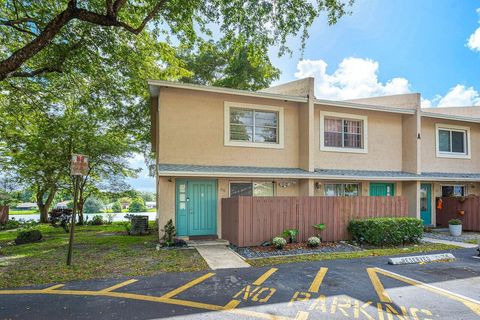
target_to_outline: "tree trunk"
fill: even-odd
[[[52,202],[55,196],[56,192],[56,187],[51,187],[47,198],[45,202],[43,200],[46,191],[41,190],[37,192],[36,198],[38,207],[40,212],[40,223],[48,223],[48,213]]]
[[[84,201],[83,197],[82,197],[78,199],[77,204],[78,223],[80,225],[84,225],[85,221],[84,220],[83,209],[85,200]]]

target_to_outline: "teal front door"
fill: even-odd
[[[370,183],[370,190],[369,192],[370,196],[394,196],[394,184],[392,183]]]
[[[431,184],[421,184],[420,191],[420,215],[424,225],[430,225],[432,224],[431,213],[432,215],[431,198]]]
[[[176,220],[177,236],[184,236],[216,235],[217,213],[217,187],[216,180],[177,180],[176,185]]]

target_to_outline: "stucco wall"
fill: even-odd
[[[475,123],[471,123],[423,117],[422,122],[421,145],[422,163],[421,167],[423,172],[434,172],[457,173],[472,173],[480,171],[480,147],[478,142],[480,141],[480,125]],[[454,158],[440,158],[436,156],[436,134],[435,123],[442,124],[448,124],[468,127],[470,128],[471,154],[471,159]]]
[[[315,132],[314,136],[315,144],[315,168],[336,169],[369,170],[402,171],[402,115],[375,111],[359,110],[316,105],[315,110],[314,124]],[[320,151],[320,111],[344,113],[355,115],[368,116],[368,153],[354,153],[342,152]]]
[[[269,167],[299,167],[299,124],[298,109],[299,105],[295,103],[269,99],[261,99],[170,88],[160,88],[160,163],[212,165],[260,166]],[[224,101],[271,106],[284,107],[285,128],[284,133],[285,140],[283,149],[276,149],[224,146]]]

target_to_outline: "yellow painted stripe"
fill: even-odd
[[[41,290],[43,291],[49,291],[54,290],[60,288],[64,286],[64,284],[59,284],[43,289]]]
[[[278,270],[277,268],[272,268],[270,269],[262,275],[256,280],[252,283],[254,284],[252,285],[259,286],[265,282],[270,276]]]
[[[453,293],[444,289],[438,288],[433,286],[398,274],[390,272],[386,270],[379,268],[375,268],[375,271],[384,275],[395,279],[426,290],[446,297],[451,299],[462,303],[473,311],[480,316],[480,301],[475,300],[455,293]]]
[[[296,320],[307,320],[309,316],[309,312],[301,311],[299,311],[296,316],[295,319]]]
[[[182,286],[167,293],[162,296],[161,297],[161,298],[166,299],[171,298],[192,287],[198,284],[215,275],[215,273],[208,273],[198,278],[193,280]]]
[[[381,302],[388,303],[392,303],[391,299],[385,290],[384,286],[383,285],[379,279],[376,273],[376,269],[374,268],[367,268],[367,272],[369,276],[373,286]]]
[[[99,292],[108,292],[113,291],[119,288],[126,286],[130,284],[139,281],[135,279],[131,279],[126,281],[115,285],[104,289]]]
[[[328,270],[328,268],[321,267],[314,279],[309,288],[308,291],[314,293],[318,293],[319,291],[319,289]]]

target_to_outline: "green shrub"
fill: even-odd
[[[104,223],[103,217],[100,215],[95,215],[92,219],[89,224],[94,225],[103,225]]]
[[[462,223],[462,221],[458,219],[452,219],[448,221],[448,224],[451,225],[461,225]]]
[[[423,232],[422,220],[410,217],[400,218],[388,218],[374,218],[349,221],[348,230],[352,236],[353,240],[360,243],[365,243],[376,246],[393,245],[398,245],[408,243],[417,243],[422,238]]]
[[[164,233],[163,237],[161,238],[163,245],[169,247],[174,245],[175,244],[174,239],[175,233],[176,235],[176,229],[173,224],[172,219],[169,219],[167,223],[162,230]]]
[[[129,206],[129,212],[133,212],[135,213],[140,212],[144,212],[147,210],[145,206],[144,202],[142,198],[135,198]]]
[[[84,204],[83,211],[85,213],[98,213],[103,211],[104,210],[104,206],[103,202],[99,199],[92,197],[91,197],[87,199]]]
[[[299,230],[297,229],[287,229],[283,231],[282,236],[285,238],[289,239],[289,242],[292,243],[296,243],[297,241],[297,237],[299,233]]]
[[[16,229],[20,227],[21,223],[18,221],[13,219],[9,219],[5,224],[0,224],[0,231],[5,230]]]
[[[307,245],[310,247],[318,247],[320,245],[321,241],[318,237],[309,237],[307,241]]]
[[[113,203],[112,207],[112,211],[115,213],[121,213],[122,211],[122,206],[120,202],[118,201],[117,201]]]
[[[272,245],[277,249],[283,249],[283,248],[286,244],[286,240],[284,238],[280,237],[274,237],[272,241]]]
[[[18,232],[17,237],[15,240],[15,244],[19,245],[22,244],[31,243],[39,241],[43,238],[42,233],[37,229],[26,229]]]

